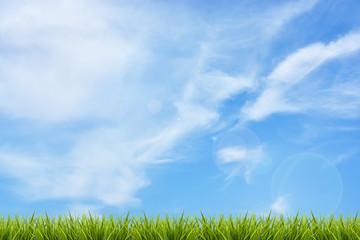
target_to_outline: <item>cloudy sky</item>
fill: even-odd
[[[241,1],[208,1],[192,0],[172,1],[58,0],[0,0],[0,213],[5,214],[43,212],[61,213],[89,211],[119,214],[123,211],[157,214],[182,212],[199,214],[199,210],[212,214],[269,213],[310,213],[309,209],[316,213],[354,215],[359,208],[360,156],[360,6],[359,0]]]

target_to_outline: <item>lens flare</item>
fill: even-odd
[[[312,153],[300,153],[292,156],[282,162],[275,172],[272,179],[271,188],[272,197],[274,201],[278,201],[280,199],[287,203],[286,213],[290,214],[299,211],[297,210],[304,211],[301,213],[311,214],[310,210],[313,212],[330,213],[335,211],[341,201],[342,195],[342,179],[336,167],[327,159],[320,155]]]
[[[231,176],[245,175],[244,176],[247,182],[249,182],[251,173],[254,170],[261,160],[262,154],[262,149],[261,144],[259,139],[255,133],[249,129],[244,127],[238,127],[238,128],[229,130],[215,137],[212,149],[213,158],[217,166],[225,173]]]

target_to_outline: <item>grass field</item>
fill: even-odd
[[[69,215],[53,217],[39,214],[36,218],[35,213],[30,217],[19,217],[19,215],[5,217],[0,215],[0,239],[93,239],[142,239],[151,240],[160,239],[164,240],[197,239],[273,239],[356,239],[360,240],[360,220],[357,212],[355,216],[344,218],[341,213],[338,219],[332,215],[328,218],[322,217],[316,218],[311,211],[311,218],[305,215],[285,218],[281,215],[272,217],[268,216],[258,217],[254,214],[234,217],[230,214],[226,219],[222,214],[217,218],[210,216],[206,218],[200,210],[201,216],[184,216],[184,211],[180,217],[166,214],[164,218],[149,216],[130,216],[130,211],[124,216],[95,216],[90,215],[75,216]]]

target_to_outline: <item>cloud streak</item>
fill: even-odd
[[[360,33],[355,31],[348,34],[328,44],[318,43],[313,44],[301,49],[290,55],[275,68],[266,79],[267,86],[254,102],[246,104],[241,111],[242,116],[247,120],[259,121],[274,113],[302,113],[311,110],[329,110],[338,115],[357,115],[353,112],[359,108],[359,104],[358,95],[354,94],[354,87],[358,89],[358,84],[334,86],[325,90],[314,89],[313,94],[308,92],[300,92],[294,87],[299,87],[299,84],[308,84],[305,80],[310,73],[324,64],[328,61],[355,53],[360,49]]]
[[[165,152],[171,149],[179,140],[198,126],[205,126],[219,117],[216,113],[195,101],[181,98],[174,102],[168,100],[174,92],[163,93],[163,89],[169,89],[173,82],[155,81],[151,78],[152,83],[149,88],[144,88],[149,80],[142,72],[146,72],[151,65],[153,46],[149,45],[154,37],[176,42],[178,37],[182,37],[191,27],[185,25],[183,30],[176,32],[172,26],[178,19],[168,22],[168,26],[157,20],[163,17],[150,7],[150,12],[137,10],[135,5],[127,4],[116,7],[96,1],[90,3],[62,1],[52,3],[44,2],[28,2],[20,7],[13,3],[2,3],[2,16],[0,20],[1,44],[8,49],[0,58],[0,110],[8,116],[26,119],[30,128],[39,123],[45,126],[41,131],[49,131],[60,126],[75,143],[60,157],[35,151],[21,152],[14,143],[3,146],[0,151],[1,173],[17,180],[16,184],[7,187],[31,201],[50,199],[72,199],[77,203],[68,206],[82,206],[81,199],[89,199],[100,201],[102,205],[120,206],[141,204],[141,200],[135,197],[136,192],[150,183],[145,174],[146,166],[168,162],[175,160],[161,157]],[[237,83],[234,78],[215,73],[208,77],[216,85],[205,94],[213,97],[213,101],[219,101],[227,97],[236,89],[243,87],[244,83]],[[92,122],[91,129],[71,131],[73,125],[86,120]],[[154,114],[165,116],[167,121],[160,125]],[[172,107],[173,116],[166,116],[161,110]],[[161,28],[168,29],[176,35],[167,36],[169,31],[162,32]],[[154,25],[161,30],[153,33]],[[217,85],[222,79],[227,85]],[[48,146],[45,139],[40,145]],[[133,29],[125,28],[128,22]],[[219,86],[224,89],[217,92]]]
[[[120,3],[93,1],[60,1],[53,3],[45,1],[0,3],[0,52],[0,110],[6,117],[25,120],[30,128],[41,125],[40,129],[45,132],[58,128],[74,141],[61,156],[36,151],[22,152],[17,146],[22,144],[10,143],[0,149],[0,168],[3,174],[15,179],[17,183],[8,187],[28,200],[63,199],[74,201],[69,207],[81,209],[90,205],[94,209],[105,205],[118,206],[130,205],[139,206],[142,200],[135,195],[152,182],[146,175],[148,165],[169,163],[182,157],[168,155],[174,147],[197,128],[217,130],[228,124],[220,121],[220,110],[223,102],[241,94],[255,93],[259,92],[258,69],[251,66],[254,60],[250,52],[228,53],[229,49],[254,49],[258,52],[259,41],[268,47],[271,38],[285,25],[296,17],[314,8],[318,1],[301,1],[263,10],[253,17],[243,16],[233,24],[221,25],[230,19],[223,19],[215,24],[207,24],[205,19],[199,19],[196,12],[184,13],[183,9],[176,5],[165,11],[163,5],[145,6],[141,9],[129,2]],[[291,55],[278,65],[267,78],[267,87],[254,102],[245,106],[242,111],[246,120],[260,120],[276,112],[295,112],[309,109],[288,99],[287,90],[299,83],[312,71],[328,60],[357,50],[358,35],[353,33],[326,45],[321,43],[306,47]],[[253,154],[249,149],[244,152],[225,152],[224,158],[231,162],[244,157],[251,158]],[[244,65],[236,65],[236,71],[231,71],[217,63],[235,56]],[[353,89],[341,85],[341,93],[351,98],[356,98]],[[254,167],[248,167],[244,175],[248,184]],[[100,203],[87,205],[80,202],[84,199],[91,199]],[[75,126],[89,121],[91,126],[77,130]],[[51,145],[45,138],[38,144],[47,147]],[[335,88],[326,94],[334,96]],[[358,109],[356,104],[351,110]],[[244,30],[244,35],[238,36]]]

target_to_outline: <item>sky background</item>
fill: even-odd
[[[90,212],[121,214],[121,212],[160,214],[182,212],[198,215],[200,210],[207,214],[243,215],[246,211],[257,214],[280,213],[286,214],[311,213],[354,215],[359,210],[360,194],[360,16],[360,0],[246,1],[206,1],[194,0],[168,1],[62,0],[56,1],[34,0],[0,1],[0,214],[53,213]]]

